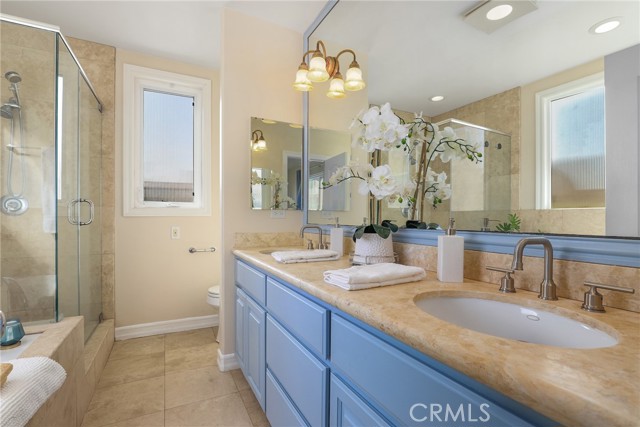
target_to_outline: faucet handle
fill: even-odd
[[[313,242],[312,239],[306,239],[308,240],[307,249],[309,250],[313,250],[314,248]]]
[[[500,272],[505,273],[505,277],[501,278],[499,292],[506,293],[515,293],[516,291],[514,284],[514,279],[510,275],[514,273],[514,269],[507,268],[487,266],[486,269],[488,270]]]
[[[598,292],[598,288],[633,294],[635,290],[631,288],[622,287],[597,283],[595,282],[585,281],[583,286],[588,286],[591,288],[586,292],[584,294],[584,301],[581,308],[587,311],[594,312],[605,312],[603,304],[603,296]]]

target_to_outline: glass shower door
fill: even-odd
[[[60,184],[58,199],[58,306],[59,320],[63,317],[82,315],[84,319],[85,340],[89,337],[100,320],[102,295],[101,204],[101,115],[98,102],[83,77],[66,45],[58,38],[57,110],[56,134],[58,154],[58,177]]]

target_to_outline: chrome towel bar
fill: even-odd
[[[193,254],[194,253],[207,252],[211,252],[211,253],[216,251],[215,247],[211,247],[202,249],[197,249],[193,247],[188,248],[188,252]]]

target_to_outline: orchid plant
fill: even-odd
[[[279,174],[274,172],[268,177],[260,177],[257,172],[252,171],[251,184],[254,185],[273,186],[273,202],[270,207],[270,209],[295,209],[296,203],[291,197],[285,196],[281,196],[285,182],[283,178]]]
[[[410,210],[410,217],[414,220],[417,207],[423,207],[426,200],[435,207],[452,196],[451,186],[447,181],[447,173],[433,171],[431,167],[433,161],[438,158],[445,164],[454,158],[467,159],[476,163],[481,161],[480,147],[456,137],[455,132],[449,126],[440,131],[437,125],[424,120],[421,114],[416,114],[412,122],[406,123],[392,111],[390,104],[386,103],[382,107],[374,106],[359,114],[352,123],[351,129],[356,129],[351,144],[371,153],[377,150],[383,151],[402,150],[408,157],[410,164],[416,165],[416,169],[407,182],[401,183],[395,178],[391,167],[387,164],[376,166],[369,164],[362,165],[356,162],[352,162],[336,170],[327,182],[323,182],[323,188],[328,188],[352,179],[361,180],[358,190],[361,195],[372,194],[378,201],[386,197],[391,202],[406,202]],[[420,222],[422,222],[424,209],[420,209]]]

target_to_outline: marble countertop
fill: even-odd
[[[350,264],[346,256],[339,261],[291,264],[279,264],[270,255],[261,253],[265,248],[234,250],[236,256],[287,282],[476,380],[565,425],[600,426],[626,426],[637,425],[640,419],[640,313],[608,308],[606,313],[589,313],[580,309],[581,302],[573,300],[543,301],[538,299],[536,293],[519,290],[514,294],[502,294],[497,291],[499,285],[464,279],[465,283],[451,284],[439,282],[434,272],[428,272],[426,279],[419,282],[355,291],[346,291],[323,281],[323,272],[330,269],[348,268]],[[414,304],[414,300],[423,296],[447,295],[452,292],[530,306],[579,320],[614,335],[620,343],[612,347],[595,349],[569,349],[509,340],[472,331],[441,320],[422,311]]]

